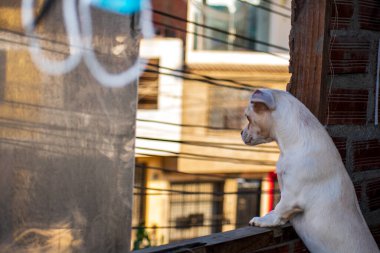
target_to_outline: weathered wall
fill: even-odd
[[[31,60],[27,46],[27,40],[20,25],[20,1],[9,0],[0,2],[0,197],[0,252],[53,252],[100,252],[129,252],[130,244],[131,210],[133,185],[135,124],[137,86],[135,82],[118,89],[105,88],[96,82],[83,63],[70,73],[55,77],[46,75],[39,71]],[[93,9],[94,44],[99,59],[112,72],[120,71],[128,67],[138,54],[137,35],[130,17],[119,16]],[[39,39],[50,59],[62,59],[67,56],[66,36],[62,20],[61,1],[58,2],[38,29]],[[111,55],[113,46],[120,44],[120,40],[116,42],[116,36],[124,36],[128,50],[119,56]]]

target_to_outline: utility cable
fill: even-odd
[[[209,80],[216,81],[230,82],[231,83],[245,87],[254,88],[263,88],[260,86],[255,86],[248,84],[236,81],[237,80],[222,78],[216,78],[208,75],[204,75],[200,74],[185,70],[169,68],[157,64],[149,63],[146,65],[150,66],[163,69],[181,73],[186,74],[198,76]]]
[[[192,34],[198,36],[214,41],[219,42],[223,44],[232,46],[244,49],[248,51],[258,52],[274,56],[275,57],[286,60],[290,60],[287,57],[279,55],[279,54],[269,52],[261,50],[253,50],[252,48],[245,46],[240,45],[235,43],[231,43],[227,41],[220,39],[215,38],[211,36],[206,35],[195,32],[188,31],[188,30],[173,26],[163,23],[157,21],[153,21],[154,24],[157,25],[172,29],[172,30],[176,30],[185,33]]]
[[[140,229],[153,229],[151,230],[158,229],[183,229],[197,227],[217,227],[225,225],[242,226],[249,226],[249,224],[247,223],[237,223],[221,222],[223,223],[209,224],[196,224],[185,226],[187,225],[179,226],[137,226],[133,226],[132,228],[133,230]],[[183,252],[181,248],[181,253]]]
[[[252,88],[244,87],[233,86],[224,84],[221,84],[210,80],[199,78],[191,78],[180,75],[175,74],[171,73],[161,72],[156,70],[146,69],[145,71],[149,73],[155,73],[164,75],[171,76],[179,78],[186,80],[197,81],[204,83],[206,83],[210,85],[219,87],[228,88],[239,90],[243,90],[252,92],[254,91],[254,87],[252,85]]]
[[[223,192],[213,191],[209,192],[199,191],[187,191],[170,189],[156,188],[138,186],[134,186],[135,189],[147,191],[147,190],[152,191],[165,192],[174,194],[187,195],[210,195],[219,197],[227,195],[235,195],[256,194],[263,194],[261,193],[269,194],[273,194],[280,193],[280,191],[275,189],[271,190],[259,190],[261,189],[255,190],[246,190],[230,192]]]
[[[255,43],[267,46],[273,48],[279,49],[283,51],[287,52],[290,50],[287,48],[283,47],[266,42],[247,37],[239,34],[229,32],[219,28],[213,27],[203,24],[198,23],[181,17],[164,12],[156,10],[153,10],[153,12],[159,15],[171,18],[177,20],[195,25],[199,27],[205,28],[214,31],[230,36],[233,36],[240,39],[254,43]]]
[[[208,178],[212,178],[221,180],[236,179],[240,179],[243,177],[234,174],[232,175],[228,175],[218,174],[214,173],[214,174],[201,173],[191,172],[193,173],[181,171],[170,169],[172,168],[159,167],[155,166],[143,165],[136,164],[135,167],[136,169],[145,170],[155,170],[169,173],[180,174],[184,175],[201,177]],[[264,178],[259,178],[261,179],[256,179],[254,180],[259,180],[263,182],[270,181]],[[207,171],[205,168],[203,171]]]
[[[188,71],[184,71],[173,69],[158,65],[154,64],[152,65],[151,63],[151,66],[155,66],[155,67],[174,71],[175,72],[183,73],[200,76],[205,78],[197,78],[185,77],[181,75],[163,72],[158,71],[158,70],[147,69],[144,71],[148,72],[162,74],[184,79],[186,80],[197,81],[209,84],[214,86],[218,86],[226,88],[230,88],[234,89],[251,91],[252,92],[257,88],[261,88],[261,86],[255,86],[239,82],[234,81],[229,79],[220,79],[209,76],[206,76],[193,73]],[[216,82],[214,81],[219,81],[230,82],[235,84],[239,86],[236,86],[221,84]],[[8,41],[4,39],[0,39],[0,40],[11,43],[16,43],[20,45],[26,46],[28,46],[23,43],[11,41]],[[41,49],[57,53],[63,54],[64,53],[56,50],[54,50],[41,48]],[[60,44],[67,45],[67,44],[59,42],[58,43]],[[34,37],[42,40],[44,40],[43,39],[36,37]],[[54,43],[56,41],[49,41]],[[10,31],[6,30],[4,31],[8,32]]]
[[[184,152],[177,152],[166,150],[153,148],[143,147],[136,147],[136,149],[151,151],[160,152],[171,154],[172,154],[181,158],[187,159],[202,160],[210,161],[227,162],[237,164],[252,164],[266,166],[275,166],[275,162],[270,161],[258,160],[247,159],[237,158],[229,158],[218,156],[205,155],[192,153]],[[143,153],[138,152],[137,154],[147,155],[151,156],[155,156],[154,155]]]
[[[257,5],[247,2],[249,1],[237,0],[240,2],[245,3],[247,4],[263,10],[268,12],[276,14],[285,18],[291,18],[291,16],[274,10],[268,7],[266,7],[261,5]]]
[[[140,136],[136,136],[136,139],[143,140],[156,141],[163,142],[176,143],[180,144],[196,146],[207,147],[223,149],[235,151],[251,152],[254,150],[250,149],[244,148],[239,148],[227,147],[224,145],[230,145],[226,143],[221,144],[210,142],[191,141],[175,140],[166,139],[158,138],[152,138]],[[257,152],[272,153],[278,153],[278,151],[265,150],[259,149],[258,148],[253,151]]]

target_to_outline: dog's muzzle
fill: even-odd
[[[247,132],[248,131],[242,130],[241,133],[241,137],[244,143],[246,144],[250,144],[250,143],[252,139]]]

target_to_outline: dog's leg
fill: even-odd
[[[266,227],[270,227],[279,226],[284,224],[296,214],[302,212],[303,210],[295,202],[291,200],[293,198],[285,194],[281,194],[281,198],[280,202],[276,205],[275,209],[270,212],[264,216],[262,217],[256,217],[252,218],[249,224],[253,226]]]

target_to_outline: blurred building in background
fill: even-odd
[[[42,63],[33,62],[30,53],[30,36],[26,35],[21,23],[21,0],[1,0],[0,6],[0,252],[44,252],[48,253],[67,252],[127,252],[130,248],[133,178],[137,84],[136,80],[123,88],[113,89],[101,86],[93,77],[83,62],[72,71],[63,75],[53,76],[45,74],[38,66],[49,64],[54,66],[56,62],[67,58],[69,54],[68,42],[61,5],[64,1],[56,1],[35,29],[35,38],[41,46],[39,58],[47,58],[54,63],[41,60]],[[99,61],[113,73],[129,68],[138,56],[139,26],[133,16],[121,16],[94,8],[91,13],[93,18],[93,44]],[[128,47],[128,55],[116,54],[115,46],[120,42],[119,37],[127,38],[122,46]],[[35,1],[35,7],[32,12],[40,13],[42,1]]]
[[[157,38],[152,41],[141,41],[140,56],[150,60],[140,81],[136,139],[136,159],[133,226],[135,236],[138,227],[144,227],[152,245],[156,245],[232,229],[246,225],[252,216],[264,214],[271,210],[278,199],[278,187],[274,171],[279,152],[274,143],[252,147],[244,146],[239,133],[246,123],[244,110],[248,103],[250,95],[255,88],[262,87],[285,89],[290,77],[288,70],[288,36],[290,28],[290,1],[278,1],[270,5],[270,1],[250,0],[191,0],[187,1],[153,1],[154,24],[156,28]]]

